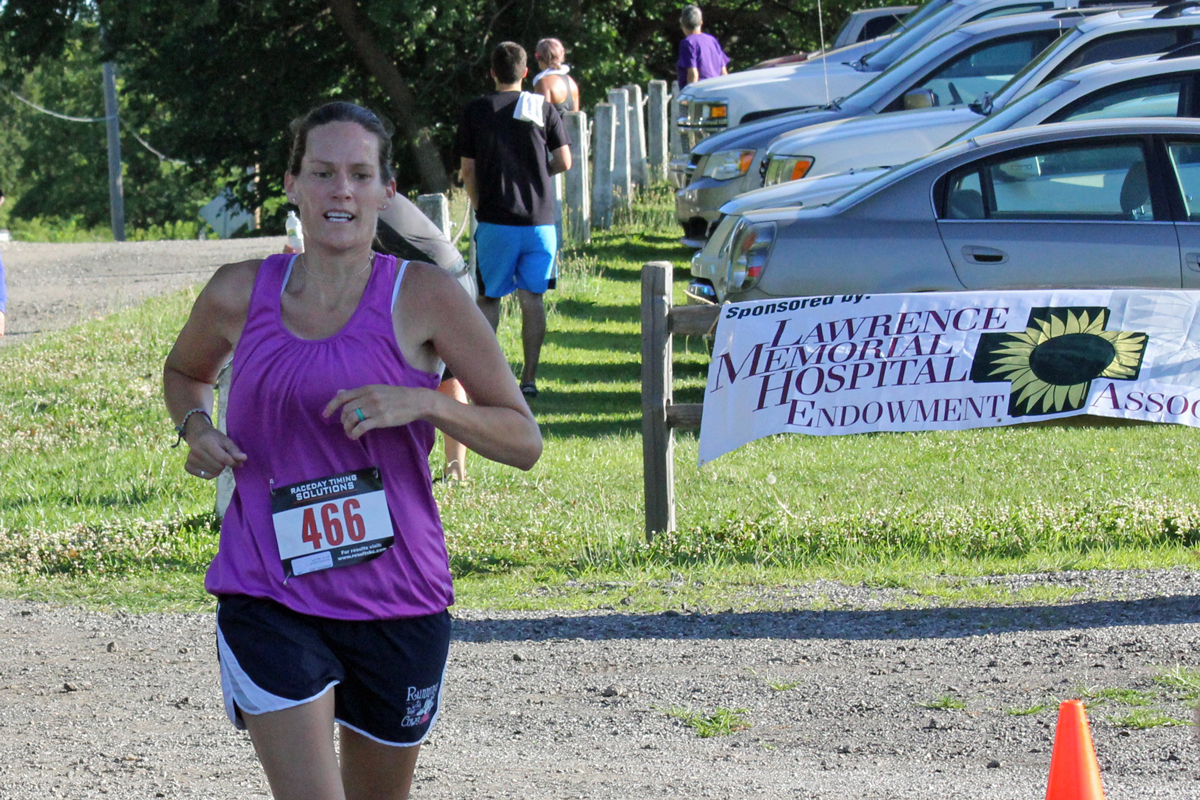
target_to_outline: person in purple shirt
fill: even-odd
[[[677,66],[677,79],[680,88],[699,80],[727,74],[729,60],[715,36],[701,32],[703,21],[701,9],[695,5],[688,5],[683,9],[680,19],[681,27],[685,37],[680,44]]]

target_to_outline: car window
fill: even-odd
[[[1033,2],[1029,3],[1006,6],[989,10],[972,17],[968,21],[972,22],[978,20],[988,19],[1003,16],[1035,12],[1049,10],[1053,8],[1053,3],[1047,2]]]
[[[943,213],[945,219],[1023,220],[1123,220],[1148,221],[1154,218],[1143,148],[1139,143],[1122,143],[1066,145],[1056,143],[1049,147],[1022,150],[1020,154],[984,161],[952,174],[948,180]]]
[[[1129,117],[1167,117],[1186,116],[1186,106],[1181,103],[1185,90],[1185,84],[1191,81],[1190,77],[1174,76],[1150,82],[1143,81],[1130,88],[1128,82],[1093,92],[1050,117],[1047,121],[1051,122]]]
[[[900,15],[882,15],[884,16],[875,17],[867,21],[859,35],[859,41],[875,38],[885,34],[896,25],[900,18]]]
[[[1048,30],[1025,33],[992,41],[968,50],[944,64],[912,87],[929,89],[934,93],[937,105],[942,106],[972,102],[986,92],[995,93],[1019,70],[1058,37],[1058,31]],[[894,111],[903,107],[903,97],[888,106],[900,104]]]
[[[1190,26],[1178,26],[1137,31],[1131,31],[1103,36],[1082,44],[1069,56],[1054,68],[1046,80],[1050,80],[1072,69],[1103,61],[1164,52],[1178,45],[1194,41],[1200,29],[1200,24]]]
[[[1025,117],[1052,100],[1078,86],[1078,82],[1069,78],[1064,78],[1043,85],[1010,104],[1005,105],[946,143],[964,141],[971,138],[1012,128],[1025,119]]]
[[[873,69],[882,69],[893,63],[908,52],[926,41],[937,31],[946,27],[945,22],[958,12],[960,6],[951,6],[944,4],[934,6],[935,10],[926,17],[918,17],[926,5],[903,20],[905,31],[892,38],[878,50],[862,59]]]
[[[1028,75],[1039,69],[1046,61],[1071,48],[1073,42],[1084,35],[1078,28],[1071,28],[1065,32],[1012,77],[1008,83],[993,95],[995,107],[999,108],[1011,101],[1016,94],[1021,91],[1028,79]]]
[[[1167,146],[1170,159],[1175,175],[1180,185],[1188,221],[1200,221],[1200,143],[1192,142],[1169,142]]]

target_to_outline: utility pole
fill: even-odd
[[[123,193],[122,166],[120,144],[118,111],[115,81],[115,64],[110,61],[102,65],[103,75],[105,110],[106,116],[111,224],[114,240],[120,242],[125,240],[125,219]]]

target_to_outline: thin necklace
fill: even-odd
[[[375,254],[373,252],[364,266],[347,277],[343,280],[330,280],[308,270],[304,253],[300,254],[300,264],[306,274],[307,275],[327,285],[337,285],[346,283],[355,277],[361,274],[372,266]]]

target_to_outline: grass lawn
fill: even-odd
[[[679,531],[647,543],[643,533],[640,422],[640,266],[651,259],[676,263],[676,300],[681,303],[689,252],[679,246],[669,207],[660,192],[618,227],[564,257],[558,290],[547,296],[549,329],[539,377],[542,395],[531,404],[546,437],[543,459],[528,474],[469,457],[467,484],[436,486],[462,606],[501,608],[584,608],[621,604],[632,609],[770,607],[761,591],[819,577],[914,589],[949,601],[1030,601],[993,595],[957,579],[1013,571],[1193,565],[1200,536],[1199,432],[1185,427],[1032,428],[837,437],[782,436],[760,440],[699,469],[695,435],[677,434],[676,494]],[[189,291],[0,352],[0,594],[140,609],[209,607],[201,577],[215,546],[214,486],[185,476],[160,396],[160,365],[196,293]],[[707,366],[706,342],[694,338],[676,342],[676,397],[681,403],[700,400]],[[505,305],[500,342],[519,370],[519,319],[514,305]]]

